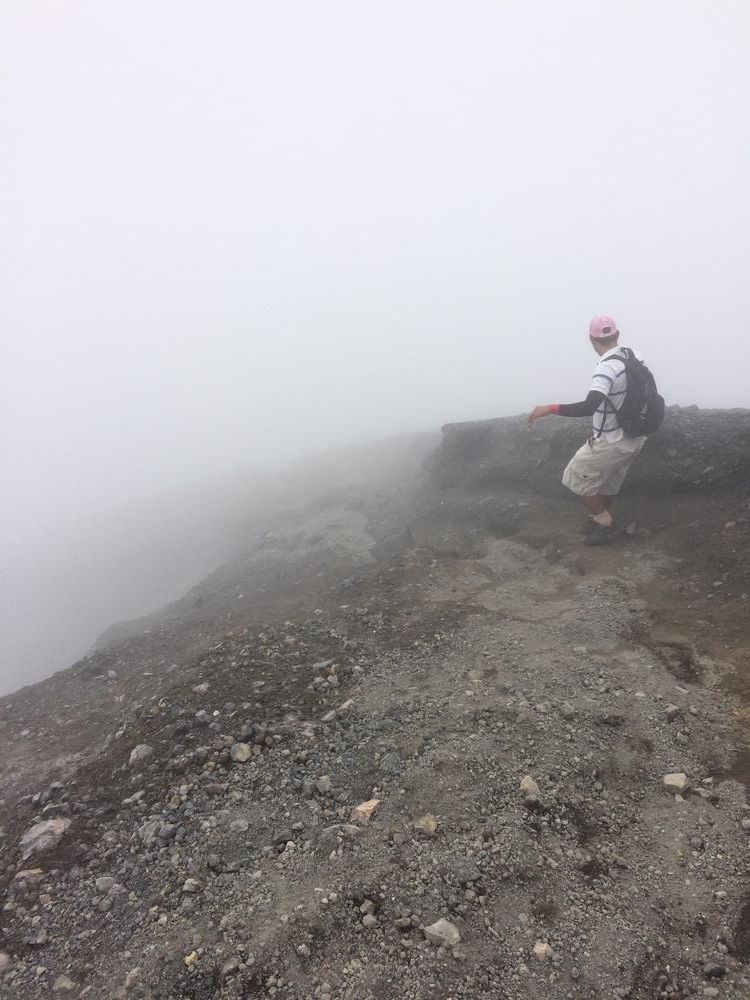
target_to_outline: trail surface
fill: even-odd
[[[427,477],[403,478],[383,492],[343,489],[266,523],[246,552],[163,614],[118,628],[102,649],[50,680],[0,702],[3,913],[0,937],[0,995],[159,998],[506,998],[747,998],[750,994],[750,812],[746,796],[748,627],[745,554],[750,518],[746,488],[734,480],[712,494],[653,495],[634,489],[620,510],[631,531],[609,547],[588,547],[574,506],[531,482],[456,479],[443,453]],[[61,820],[46,848],[22,858],[21,839],[35,824]]]

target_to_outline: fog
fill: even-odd
[[[747,406],[750,320],[750,8],[745,0],[629,2],[346,0],[55,2],[7,0],[0,7],[0,262],[3,626],[0,692],[64,666],[116,617],[128,617],[180,590],[221,556],[229,535],[202,515],[183,519],[179,544],[149,545],[182,504],[195,511],[204,485],[243,470],[275,469],[321,448],[582,398],[593,363],[585,331],[591,314],[614,313],[625,338],[646,355],[669,402]],[[128,596],[101,597],[109,576],[129,576]]]

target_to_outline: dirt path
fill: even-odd
[[[575,508],[526,493],[472,494],[446,490],[398,502],[373,496],[348,509],[340,500],[272,536],[150,625],[151,633],[98,653],[67,674],[0,704],[4,730],[2,877],[2,997],[25,998],[59,994],[92,998],[377,998],[515,1000],[750,996],[750,814],[746,793],[746,620],[742,617],[744,557],[735,496],[723,498],[735,521],[717,503],[700,537],[687,545],[688,525],[707,513],[695,500],[629,502],[624,511],[637,528],[611,548],[584,546]],[[17,842],[31,824],[53,816],[71,820],[59,847],[22,861]],[[369,822],[356,822],[351,810],[370,798],[379,802]],[[49,722],[59,716],[73,730],[63,740]],[[663,779],[674,772],[686,775],[683,794]]]

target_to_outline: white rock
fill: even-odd
[[[95,883],[97,891],[101,893],[108,893],[115,884],[115,878],[108,876],[96,878]]]
[[[323,775],[316,781],[316,786],[319,793],[325,795],[330,793],[332,789],[332,778],[328,775]]]
[[[67,993],[72,992],[77,989],[76,984],[67,976],[60,976],[55,981],[53,985],[53,992],[59,993],[63,992]]]
[[[204,682],[197,685],[192,688],[192,691],[197,694],[202,695],[206,694],[209,690],[209,686],[208,682]]]
[[[376,811],[380,803],[380,799],[371,799],[359,804],[353,809],[350,818],[353,823],[367,823],[372,816]]]
[[[138,831],[139,836],[144,846],[149,847],[157,840],[158,832],[161,827],[161,821],[157,820],[150,820],[142,824]]]
[[[668,790],[677,794],[684,794],[690,786],[689,780],[686,774],[681,772],[669,773],[663,777],[663,784]]]
[[[539,941],[534,944],[533,953],[538,961],[546,961],[552,957],[552,948],[548,943]]]
[[[23,882],[37,885],[44,880],[45,874],[44,870],[40,868],[35,868],[33,869],[25,869],[17,872],[14,877],[14,882]]]
[[[424,835],[430,837],[434,836],[438,828],[438,821],[434,815],[430,814],[425,814],[414,823],[415,830]]]
[[[11,961],[11,956],[6,952],[2,951],[0,954],[0,976],[10,967]]]
[[[540,797],[540,791],[537,783],[530,775],[526,775],[521,781],[519,786],[521,793],[525,796],[532,796],[538,798]]]
[[[453,924],[444,918],[440,918],[436,922],[429,926],[424,928],[423,932],[428,941],[439,946],[450,947],[454,946],[460,942],[460,934],[458,928]]]
[[[230,757],[233,762],[244,763],[252,756],[252,747],[246,743],[238,742],[233,744],[230,750]]]
[[[23,859],[25,860],[34,854],[55,847],[60,841],[71,823],[71,819],[63,818],[55,818],[38,823],[31,827],[23,836],[20,842]]]
[[[154,748],[148,745],[142,744],[136,746],[131,752],[129,760],[130,765],[133,765],[149,759],[154,753]]]

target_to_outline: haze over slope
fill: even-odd
[[[728,406],[747,403],[750,128],[750,13],[744,0],[651,4],[469,3],[326,2],[104,5],[84,0],[59,6],[34,0],[4,4],[0,16],[0,295],[4,341],[1,392],[3,551],[59,550],[60,539],[82,531],[81,552],[95,541],[87,526],[108,520],[120,532],[122,507],[241,467],[268,468],[329,445],[526,409],[536,402],[581,397],[591,361],[583,334],[590,314],[606,308],[653,364],[670,401]],[[38,625],[53,620],[48,588],[30,561],[23,567]],[[7,626],[32,657],[27,614]],[[74,578],[63,576],[57,588],[72,591]],[[93,595],[79,592],[77,614]]]

